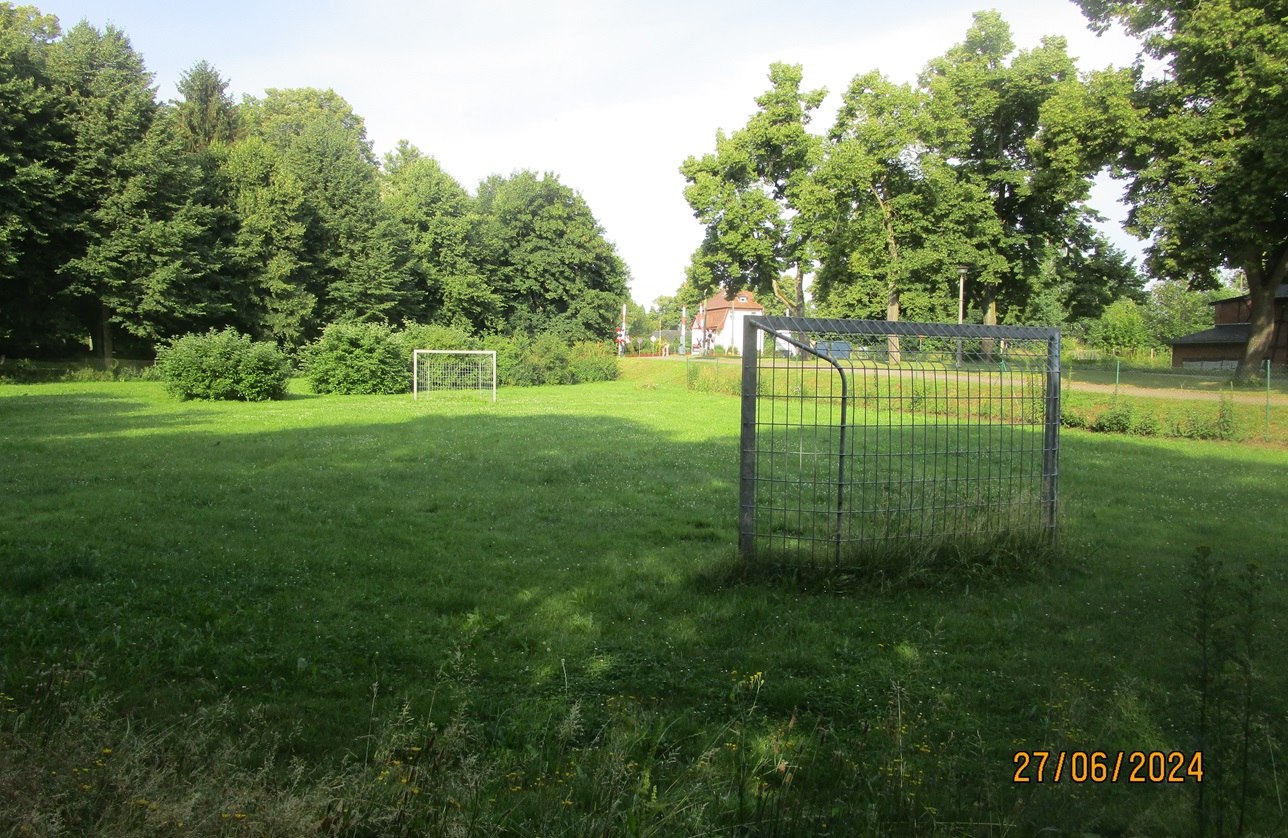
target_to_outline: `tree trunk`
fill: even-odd
[[[982,285],[982,291],[983,325],[996,326],[998,321],[997,298],[997,285]],[[994,351],[994,340],[990,338],[983,338],[981,346],[981,353],[984,361],[991,361]]]
[[[883,214],[883,225],[890,262],[887,271],[888,294],[886,320],[894,322],[900,319],[900,303],[897,267],[900,263],[900,251],[893,224],[893,213],[881,190],[875,184],[870,188]],[[891,335],[887,337],[888,347],[888,363],[899,364],[901,359],[899,339],[897,335]]]
[[[796,273],[788,290],[784,291],[782,283],[776,279],[772,281],[772,289],[775,296],[783,305],[787,316],[796,317],[803,316],[804,303],[803,280],[803,267],[798,263],[796,267]]]
[[[1248,285],[1250,308],[1250,336],[1243,355],[1236,369],[1235,376],[1238,381],[1249,381],[1259,376],[1265,360],[1272,356],[1274,337],[1274,304],[1278,286],[1283,282],[1288,264],[1288,250],[1267,273],[1259,259],[1248,259],[1244,269]]]
[[[103,369],[107,370],[111,368],[113,357],[113,347],[110,317],[112,312],[107,303],[100,303],[99,335]]]
[[[892,281],[889,286],[888,295],[886,320],[894,322],[900,321],[900,303],[899,290]],[[900,363],[901,358],[899,338],[896,334],[887,337],[888,347],[888,363],[896,364]]]

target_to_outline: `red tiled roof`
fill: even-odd
[[[723,328],[730,311],[736,310],[763,314],[763,308],[755,299],[751,291],[745,290],[736,293],[732,299],[722,290],[705,301],[706,321],[703,325],[701,309],[693,319],[692,329],[704,329],[710,332],[720,332]]]

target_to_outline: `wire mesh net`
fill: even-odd
[[[1054,537],[1058,447],[1059,387],[1059,336],[1049,329],[792,318],[755,318],[748,321],[744,339],[740,538],[743,557],[783,563],[840,566],[862,564],[868,555],[933,550],[962,543],[1017,536]]]
[[[478,396],[494,401],[496,396],[496,356],[493,350],[415,350],[413,354],[413,397],[419,399],[428,395],[459,394]]]

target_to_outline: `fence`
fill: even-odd
[[[740,550],[745,559],[816,566],[862,565],[873,554],[903,554],[1020,535],[1055,538],[1060,406],[1059,333],[1053,329],[775,317],[748,318],[745,328],[741,397]]]

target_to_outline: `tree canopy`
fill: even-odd
[[[964,40],[928,64],[915,84],[896,84],[877,71],[857,75],[844,93],[833,127],[823,136],[808,132],[810,117],[823,101],[824,90],[803,92],[801,66],[772,64],[769,89],[755,100],[758,107],[741,130],[716,136],[716,152],[687,159],[680,169],[686,180],[685,196],[706,233],[690,265],[687,283],[699,294],[750,287],[766,298],[771,290],[793,313],[803,311],[805,275],[813,274],[814,310],[827,315],[884,318],[952,319],[958,315],[958,278],[964,270],[969,306],[984,323],[1080,313],[1092,317],[1122,292],[1137,290],[1143,280],[1092,225],[1095,215],[1087,206],[1091,180],[1099,168],[1088,155],[1062,156],[1045,142],[1052,102],[1071,99],[1083,86],[1062,37],[1045,38],[1035,49],[1016,51],[1009,27],[995,11],[978,13]]]
[[[1221,268],[1240,270],[1246,279],[1251,302],[1251,337],[1237,373],[1241,377],[1253,376],[1272,348],[1274,293],[1288,278],[1288,141],[1283,128],[1288,118],[1288,29],[1284,23],[1288,11],[1281,0],[1078,0],[1086,16],[1102,30],[1117,22],[1140,40],[1142,56],[1162,65],[1162,73],[1145,73],[1143,60],[1131,73],[1102,74],[1083,129],[1096,137],[1088,148],[1100,151],[1117,174],[1129,179],[1130,227],[1150,239],[1149,260],[1152,271],[1162,277],[1185,280],[1194,287],[1212,287]]]
[[[200,60],[179,77],[175,102],[158,102],[151,74],[123,31],[80,23],[64,34],[54,17],[5,2],[0,9],[0,354],[57,354],[88,343],[106,359],[123,342],[132,354],[145,354],[178,334],[231,326],[291,348],[303,345],[330,323],[415,321],[455,326],[478,334],[502,331],[556,332],[572,338],[609,339],[626,290],[627,270],[583,198],[551,173],[488,177],[472,196],[434,161],[406,142],[378,162],[361,116],[336,91],[311,88],[273,89],[235,103],[215,66]]]

